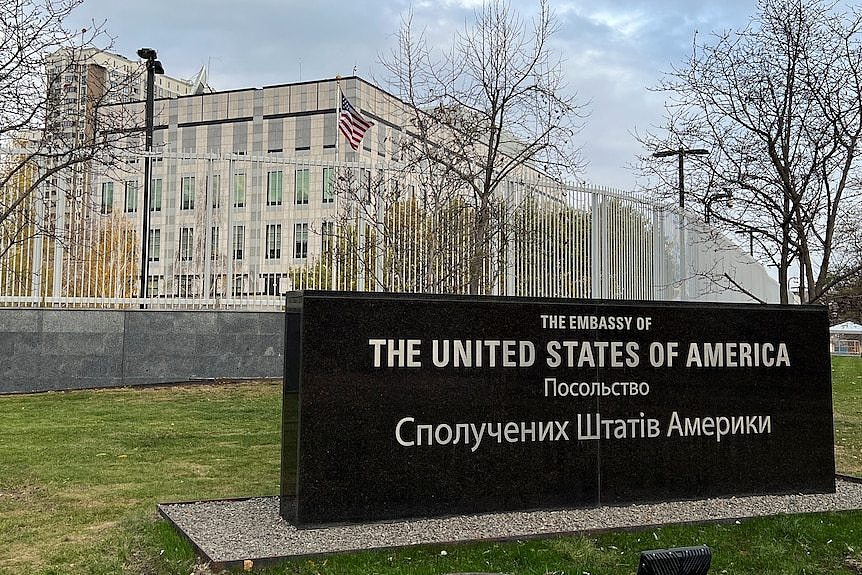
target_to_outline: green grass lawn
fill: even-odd
[[[835,438],[836,468],[838,472],[862,478],[862,358],[846,357],[834,357],[833,362],[833,402]]]
[[[122,573],[126,563],[153,561],[141,549],[141,539],[151,530],[156,502],[278,494],[281,414],[280,383],[57,393],[0,397],[0,572],[11,573]],[[150,572],[144,568],[130,572]]]
[[[269,495],[278,494],[281,421],[281,384],[262,382],[226,385],[74,392],[0,397],[0,574],[189,574],[196,568],[190,547],[154,513],[157,502]],[[569,537],[517,542],[424,547],[295,560],[261,571],[267,573],[442,573],[458,571],[495,571],[522,574],[633,574],[640,550],[708,543],[714,550],[712,574],[852,573],[841,564],[848,557],[862,558],[862,511],[759,519],[728,525],[670,526],[657,530],[613,533],[594,537]],[[862,477],[862,359],[837,357],[833,363],[837,471]]]

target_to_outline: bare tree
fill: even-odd
[[[585,116],[583,108],[565,85],[560,58],[550,45],[557,28],[547,0],[540,0],[536,17],[528,25],[506,0],[491,0],[475,11],[475,19],[456,32],[450,49],[434,49],[424,33],[414,31],[412,12],[405,17],[397,34],[397,48],[382,62],[390,76],[392,89],[406,104],[407,137],[402,140],[402,159],[435,191],[421,196],[422,200],[438,201],[441,195],[457,194],[472,215],[470,261],[465,289],[473,293],[484,292],[495,278],[487,273],[491,245],[505,245],[510,210],[505,207],[503,183],[530,169],[554,177],[571,175],[581,167],[579,149],[574,141]]]
[[[862,132],[862,16],[857,9],[841,12],[834,2],[819,0],[760,0],[757,12],[745,30],[718,32],[701,41],[696,35],[689,60],[669,72],[657,88],[669,94],[666,125],[662,135],[647,134],[641,138],[648,149],[709,148],[709,156],[689,157],[687,199],[699,203],[712,223],[728,230],[748,234],[759,255],[777,268],[782,302],[790,301],[790,275],[794,265],[799,269],[799,291],[802,301],[817,302],[839,278],[855,270],[846,241],[853,235],[838,230],[859,227],[852,214],[859,206],[860,165],[858,160]],[[644,171],[666,191],[675,190],[670,163],[643,157]]]
[[[35,235],[60,233],[47,223],[52,219],[46,216],[55,207],[48,195],[38,200],[45,202],[44,210],[35,208],[36,191],[49,184],[60,193],[71,195],[82,194],[82,186],[59,182],[70,169],[83,170],[95,160],[109,161],[109,156],[117,154],[128,141],[128,136],[105,128],[115,124],[130,125],[125,119],[114,118],[100,110],[101,104],[113,99],[113,94],[123,86],[111,86],[104,75],[90,74],[86,79],[87,94],[66,94],[65,77],[83,74],[90,52],[86,48],[109,48],[112,41],[100,24],[81,30],[69,30],[63,22],[83,0],[9,0],[0,4],[0,150],[3,156],[0,171],[0,226],[4,231],[0,257],[13,246],[28,241]],[[65,116],[57,112],[71,95],[81,102],[77,116]]]
[[[326,241],[332,252],[332,262],[337,264],[341,280],[351,286],[366,286],[378,291],[394,291],[452,293],[463,293],[470,283],[472,262],[470,229],[474,219],[463,197],[454,190],[445,188],[446,180],[436,183],[427,179],[427,174],[421,170],[405,171],[401,170],[341,168],[333,182],[333,193],[344,199],[333,221],[336,225]]]

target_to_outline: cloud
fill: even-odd
[[[622,12],[616,11],[602,10],[593,12],[587,15],[587,18],[598,25],[606,27],[618,35],[625,38],[636,37],[639,33],[648,24],[646,15],[640,10],[632,12]]]
[[[385,72],[377,60],[391,49],[403,12],[413,6],[415,25],[426,29],[429,42],[442,46],[451,45],[453,33],[471,19],[482,0],[289,0],[185,0],[181,1],[150,0],[146,3],[131,3],[112,0],[86,0],[69,23],[72,29],[107,19],[108,28],[118,38],[114,51],[133,58],[137,48],[148,46],[156,48],[169,76],[192,77],[202,64],[210,64],[210,83],[222,90],[279,84],[351,74],[355,65],[360,76],[377,79],[386,88]],[[731,0],[695,3],[685,0],[551,0],[559,30],[553,45],[563,59],[568,84],[585,100],[590,100],[592,113],[581,136],[589,167],[584,177],[600,184],[626,188],[634,185],[635,177],[622,167],[632,162],[639,151],[629,132],[656,124],[661,120],[663,96],[648,91],[674,63],[681,61],[690,49],[695,28],[705,35],[714,30],[745,26],[757,0]],[[510,0],[528,24],[536,12],[539,0]]]

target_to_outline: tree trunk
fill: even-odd
[[[468,293],[475,295],[480,295],[485,291],[486,283],[484,280],[484,266],[487,259],[488,251],[488,245],[487,238],[490,225],[490,216],[489,203],[487,198],[482,198],[481,202],[477,210],[475,226],[473,231],[472,246],[472,251],[470,255]]]

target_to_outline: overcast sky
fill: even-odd
[[[116,40],[112,50],[134,60],[136,50],[143,46],[155,48],[168,75],[184,78],[192,77],[203,64],[209,67],[209,82],[217,91],[329,78],[353,73],[386,87],[380,56],[389,52],[403,12],[412,4],[407,0],[153,0],[138,2],[110,0],[85,0],[70,23],[72,29],[103,22]],[[550,0],[560,27],[555,46],[564,59],[568,83],[589,106],[590,115],[581,137],[584,158],[588,164],[580,180],[621,189],[635,189],[638,175],[629,168],[641,151],[631,133],[661,123],[664,96],[651,91],[666,70],[689,54],[695,29],[700,34],[745,26],[756,8],[756,0]],[[473,8],[481,0],[413,0],[414,22],[427,26],[429,37],[451,40],[453,30],[472,18]],[[536,12],[537,1],[511,0],[526,19]]]

